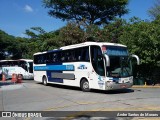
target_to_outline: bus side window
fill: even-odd
[[[46,63],[50,63],[50,54],[48,52],[46,55]]]
[[[52,59],[53,63],[55,63],[57,58],[57,53],[53,53],[52,55]]]
[[[82,49],[81,56],[81,60],[84,61],[89,61],[89,47],[85,47]]]
[[[72,58],[71,51],[68,51],[66,55],[67,55],[67,60],[68,62],[72,62]]]
[[[58,62],[62,62],[61,59],[61,52],[57,52],[56,55],[56,60],[57,64]]]
[[[82,48],[76,48],[75,51],[75,61],[80,61],[81,59],[81,50],[80,49]]]
[[[91,60],[93,67],[97,74],[102,75],[100,76],[104,76],[105,75],[104,64],[102,55],[101,48],[98,46],[91,46]]]
[[[46,56],[47,55],[43,54],[41,55],[40,56],[40,64],[45,64],[46,62]]]
[[[39,54],[38,59],[38,64],[41,64],[41,56]]]
[[[70,62],[74,62],[75,60],[75,50],[73,48],[70,52]]]
[[[65,62],[65,51],[61,52],[61,61],[64,62]]]
[[[33,61],[36,65],[37,63],[37,57],[38,56],[34,55],[34,61]]]

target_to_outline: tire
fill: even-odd
[[[90,90],[89,86],[89,82],[85,79],[84,78],[81,82],[81,86],[80,86],[83,92],[89,92]]]
[[[48,85],[47,80],[47,79],[44,75],[42,81],[43,81],[43,85],[47,86]]]

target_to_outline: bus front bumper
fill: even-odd
[[[131,88],[133,85],[133,83],[128,83],[130,82],[126,83],[122,83],[110,82],[106,82],[106,87],[105,85],[106,90],[111,90],[122,89]]]

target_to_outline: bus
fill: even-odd
[[[132,64],[132,58],[136,59],[136,63],[139,64],[139,57],[136,55],[130,55],[127,49],[127,46],[119,44],[114,43],[100,42],[86,42],[78,44],[61,47],[59,49],[55,49],[50,51],[40,52],[34,54],[34,62],[33,66],[34,76],[34,80],[38,82],[42,82],[45,86],[49,83],[59,84],[63,85],[80,87],[84,92],[90,91],[90,89],[108,90],[112,90],[123,89],[132,87],[133,83]]]
[[[6,79],[10,79],[12,78],[12,74],[22,74],[22,78],[25,79],[33,79],[33,60],[29,59],[19,59],[17,60],[0,60],[0,74],[3,74],[1,73],[5,74],[6,78]]]

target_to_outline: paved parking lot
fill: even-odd
[[[83,92],[78,88],[58,85],[54,85],[44,86],[41,84],[37,83],[33,81],[25,81],[21,84],[6,84],[0,85],[0,111],[79,111],[78,114],[82,112],[84,115],[83,111],[160,111],[160,98],[159,94],[160,92],[160,88],[133,88],[124,90],[116,91],[105,91],[93,90],[90,92]],[[77,113],[75,114],[74,114],[69,115],[73,117],[77,115]]]

